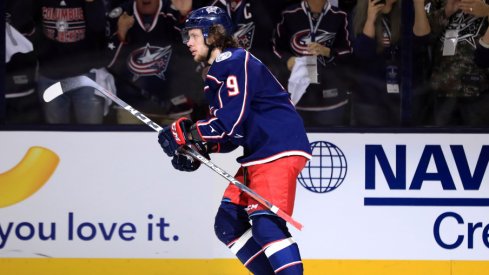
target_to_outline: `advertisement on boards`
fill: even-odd
[[[204,165],[192,173],[176,171],[160,148],[154,133],[138,132],[37,132],[1,132],[0,140],[0,257],[110,258],[234,258],[214,235],[213,226],[214,217],[227,181]],[[351,259],[474,260],[487,260],[489,256],[489,185],[487,173],[489,150],[487,134],[393,134],[315,133],[309,135],[313,156],[298,178],[296,203],[293,217],[305,226],[301,232],[289,226],[304,259]],[[232,175],[239,167],[235,160],[242,152],[238,150],[229,154],[211,154],[212,161]]]

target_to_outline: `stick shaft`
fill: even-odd
[[[286,221],[288,222],[299,230],[301,230],[303,226],[289,215],[274,205],[251,189],[240,182],[228,173],[203,156],[198,152],[189,146],[185,146],[178,149],[184,152],[203,163],[208,167],[229,181],[252,198]],[[117,104],[122,107],[144,123],[159,133],[163,128],[140,112],[94,81],[88,77],[84,76],[70,78],[60,81],[63,90],[67,91],[85,86],[92,87]]]

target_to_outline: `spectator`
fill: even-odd
[[[486,2],[478,0],[447,0],[442,2],[442,6],[430,15],[430,21],[435,39],[434,50],[433,70],[431,76],[431,87],[436,96],[435,107],[435,125],[440,126],[489,126],[489,111],[487,107],[489,103],[489,70],[477,66],[478,60],[474,61],[474,56],[478,43],[481,48],[480,39],[486,30],[488,25],[486,18],[489,14],[489,6]],[[477,59],[483,57],[479,55],[475,55]]]
[[[346,13],[333,6],[326,0],[305,0],[289,6],[282,12],[282,19],[277,26],[274,41],[274,48],[277,55],[291,72],[289,80],[289,91],[298,111],[304,120],[306,126],[348,125],[347,96],[347,84],[343,77],[344,67],[351,52],[351,46],[349,38],[347,17]],[[314,69],[306,73],[306,67]],[[305,73],[309,78],[300,77]],[[302,83],[303,79],[310,79]]]
[[[33,10],[32,1],[22,0],[17,1],[9,1],[5,3],[6,13],[6,30],[5,35],[6,41],[5,90],[6,112],[5,123],[21,123],[26,124],[43,122],[40,102],[36,93],[36,79],[38,63],[36,54],[33,50],[33,46],[32,42],[35,32],[34,20],[29,16],[23,16],[26,14],[32,14]]]
[[[353,44],[355,60],[357,69],[356,78],[356,87],[353,91],[353,124],[359,126],[399,126],[401,122],[400,95],[401,80],[400,76],[401,56],[400,42],[401,34],[401,3],[397,0],[363,0],[357,2],[353,18],[353,26],[354,40]],[[419,55],[422,49],[426,49],[430,31],[423,0],[414,0],[414,11],[413,42],[414,56]]]
[[[39,69],[38,90],[40,94],[48,87],[59,80],[69,77],[85,75],[95,80],[95,74],[89,70],[103,66],[102,55],[104,46],[105,10],[102,1],[88,0],[39,0],[33,2],[36,4],[35,15],[41,31],[40,38],[33,46],[38,50],[40,67]],[[44,110],[46,122],[51,123],[69,123],[73,122],[87,124],[98,124],[103,122],[104,117],[105,101],[103,97],[96,95],[93,88],[82,88],[72,92],[64,94],[52,101],[44,104]],[[72,112],[74,116],[72,120],[71,116]]]
[[[220,7],[228,13],[235,27],[233,36],[237,41],[239,46],[249,51],[259,59],[276,75],[283,75],[282,70],[286,68],[280,64],[276,57],[274,57],[272,49],[272,40],[274,28],[280,19],[281,12],[286,6],[285,1],[281,0],[213,0],[210,5]]]
[[[181,39],[178,17],[183,16],[192,8],[192,0],[175,0],[171,1],[151,0],[137,0],[126,2],[120,7],[113,9],[109,16],[117,19],[117,30],[110,40],[109,45],[110,54],[112,58],[107,66],[117,79],[116,83],[119,97],[163,125],[179,116],[190,116],[194,107],[191,98],[198,100],[204,96],[199,92],[202,88],[199,73],[189,74],[181,72],[194,70],[195,66],[192,59],[188,56],[186,48]],[[127,123],[138,122],[129,116],[122,110],[118,115],[119,123]],[[182,13],[178,13],[169,6],[182,9]]]
[[[178,27],[183,28],[186,19],[190,12],[195,9],[199,8],[205,5],[209,0],[163,0],[163,5],[165,13],[166,12],[172,13],[175,18],[176,18]]]

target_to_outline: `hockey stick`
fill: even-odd
[[[91,79],[85,76],[76,76],[78,77],[66,78],[52,85],[46,89],[43,95],[44,101],[48,102],[66,92],[83,87],[92,87],[117,104],[122,107],[144,123],[159,133],[163,128],[140,112]],[[186,145],[178,149],[185,153],[186,153],[203,163],[212,170],[226,179],[242,191],[248,194],[252,198],[289,223],[299,230],[301,230],[303,226],[289,215],[245,185],[240,182],[232,176],[204,157],[190,146]]]

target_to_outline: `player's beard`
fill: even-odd
[[[207,61],[208,53],[210,49],[208,48],[210,47],[206,47],[206,51],[201,55],[202,54],[196,53],[198,54],[194,56],[194,61],[199,62],[204,62],[206,63]]]

